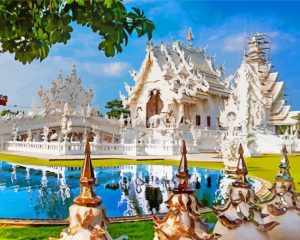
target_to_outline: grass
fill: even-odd
[[[26,157],[7,154],[0,154],[0,159],[9,162],[30,165],[54,166],[69,167],[81,167],[83,163],[83,160],[61,160],[49,161],[45,159],[42,159],[30,157]],[[177,166],[179,162],[176,160],[142,160],[120,159],[93,159],[92,161],[94,167],[105,167],[125,165],[166,165]],[[218,170],[223,168],[223,163],[211,162],[206,162],[190,161],[188,166],[194,167],[198,167],[214,169]]]
[[[0,227],[0,240],[48,240],[49,237],[58,238],[60,233],[67,226],[52,226],[30,227],[4,226]],[[154,236],[153,225],[153,221],[143,221],[139,222],[112,223],[108,226],[108,231],[112,237],[112,238],[116,238],[122,235],[127,235],[130,240],[152,240]],[[209,212],[201,214],[202,219],[209,223],[215,223],[217,219],[212,212]],[[210,233],[212,230],[210,228]]]
[[[48,239],[48,237],[58,237],[60,232],[64,227],[59,226],[39,227],[26,227],[2,226],[0,229],[0,240],[41,240]],[[249,175],[261,178],[271,182],[273,182],[275,177],[279,170],[278,166],[281,158],[281,155],[261,155],[263,156],[252,158],[247,158],[246,161],[248,167]],[[144,222],[118,223],[113,223],[109,225],[109,231],[113,238],[123,235],[127,235],[131,239],[147,240],[153,239],[153,225],[151,221],[146,221]],[[44,159],[40,159],[34,158],[17,156],[5,154],[0,154],[0,159],[10,162],[34,165],[61,166],[81,166],[83,161],[78,160],[48,161]],[[178,165],[178,160],[148,160],[142,161],[118,159],[95,159],[92,164],[96,167],[101,167],[123,165],[133,164],[154,165]],[[300,191],[300,156],[292,155],[289,158],[291,167],[290,172],[294,178],[297,190]],[[190,161],[189,166],[206,168],[219,170],[223,168],[223,164],[214,162],[202,162]],[[206,213],[201,216],[205,222],[212,223],[216,222],[216,216],[212,213]]]
[[[0,240],[48,240],[49,237],[58,238],[61,231],[67,226],[53,226],[31,227],[4,226],[0,228]],[[112,237],[112,238],[116,238],[122,235],[128,235],[129,239],[136,240],[147,240],[153,239],[153,225],[152,221],[143,221],[141,222],[115,223],[110,223],[108,230]]]
[[[253,176],[264,179],[270,182],[274,182],[275,178],[275,177],[279,171],[279,164],[281,157],[280,155],[263,155],[259,157],[249,158],[247,158],[246,161],[250,177],[251,176]],[[294,179],[295,185],[298,192],[300,189],[300,156],[298,155],[291,155],[287,158],[289,158],[290,166],[290,172]]]

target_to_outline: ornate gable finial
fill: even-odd
[[[100,205],[102,201],[102,199],[95,194],[93,190],[93,187],[95,183],[96,178],[95,180],[94,172],[90,155],[91,153],[89,139],[88,136],[86,140],[85,151],[85,158],[84,163],[82,169],[81,176],[80,180],[81,190],[80,196],[75,199],[74,200],[74,204],[81,206],[91,207],[95,207]]]
[[[62,81],[62,70],[60,69],[59,68],[57,80],[60,81]]]
[[[188,42],[188,46],[192,46],[192,42],[194,39],[194,37],[191,27],[190,27],[187,34],[186,38]]]
[[[184,140],[182,140],[181,156],[181,160],[179,165],[178,168],[178,172],[176,175],[179,181],[178,188],[173,191],[176,193],[193,193],[193,190],[189,189],[189,174],[188,169],[187,158],[186,156],[187,152],[186,145]]]
[[[77,77],[76,66],[77,65],[73,64],[71,74],[71,79],[75,78],[73,79],[76,80],[77,80]]]

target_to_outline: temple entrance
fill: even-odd
[[[149,120],[152,116],[160,114],[163,107],[163,102],[160,97],[160,91],[158,90],[154,90],[150,92],[150,98],[147,104],[147,108],[146,125],[148,128],[150,125]]]

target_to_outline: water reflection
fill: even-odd
[[[80,190],[79,186],[80,168],[74,167],[56,167],[34,166],[15,164],[0,161],[0,218],[20,218],[47,219],[66,218],[68,215],[68,207],[72,204],[73,198],[77,196]],[[107,210],[108,216],[128,216],[141,215],[167,212],[167,207],[165,202],[168,198],[171,190],[176,186],[176,177],[177,167],[152,165],[148,166],[127,165],[123,166],[104,168],[94,168],[96,179],[95,192],[102,197],[105,206]],[[196,194],[203,205],[208,206],[212,204],[215,199],[220,180],[223,175],[218,171],[196,168],[190,168],[191,178],[190,176],[191,187],[195,189]]]

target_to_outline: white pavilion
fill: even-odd
[[[249,38],[245,56],[233,79],[225,78],[222,66],[217,65],[213,57],[208,56],[204,48],[193,46],[193,33],[189,30],[186,44],[180,41],[174,41],[170,44],[164,43],[157,46],[151,42],[147,45],[145,58],[139,71],[132,71],[131,75],[134,80],[134,86],[124,85],[128,95],[119,94],[124,106],[130,110],[130,119],[110,119],[98,116],[95,110],[91,109],[93,94],[91,89],[84,89],[81,80],[77,77],[75,69],[63,79],[60,72],[47,91],[42,88],[39,93],[41,104],[39,109],[34,104],[28,113],[16,116],[6,115],[0,119],[0,149],[15,151],[35,152],[62,155],[82,154],[86,132],[92,132],[94,137],[91,146],[92,154],[125,155],[178,155],[180,148],[180,139],[185,139],[189,153],[198,153],[208,151],[219,151],[228,147],[225,143],[233,143],[224,140],[229,139],[231,135],[242,142],[246,153],[249,145],[248,152],[270,153],[270,145],[277,145],[271,152],[279,152],[283,143],[287,145],[290,151],[300,151],[300,145],[296,130],[297,121],[291,118],[299,113],[290,111],[290,106],[285,104],[284,95],[284,83],[280,79],[278,73],[272,71],[272,66],[268,59],[269,43],[266,34],[257,34]],[[290,130],[280,137],[278,129],[282,125],[288,125]]]

